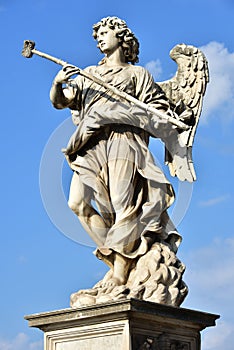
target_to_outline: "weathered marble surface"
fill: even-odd
[[[127,301],[120,301],[96,305],[92,307],[86,307],[74,309],[67,309],[32,315],[24,317],[29,321],[30,326],[39,328],[44,331],[45,341],[45,346],[44,350],[95,350],[99,349],[106,350],[171,350],[200,350],[200,333],[205,327],[215,326],[215,321],[219,316],[217,315],[152,303],[140,301],[132,299]]]
[[[176,176],[183,181],[194,181],[196,177],[192,160],[192,146],[201,111],[203,98],[209,78],[207,62],[201,51],[195,47],[183,44],[175,46],[171,52],[171,58],[177,62],[178,68],[176,75],[171,80],[157,84],[146,69],[134,64],[138,62],[139,46],[137,38],[124,21],[116,17],[106,17],[93,26],[93,34],[104,57],[99,65],[88,67],[83,71],[103,81],[102,85],[94,79],[87,79],[77,67],[67,64],[57,74],[52,85],[50,93],[51,102],[56,109],[70,108],[77,128],[64,151],[67,161],[74,172],[71,184],[68,204],[79,219],[87,232],[97,245],[96,256],[111,268],[107,275],[91,289],[74,293],[71,297],[71,306],[90,305],[104,301],[135,297],[141,299],[176,306],[180,306],[188,291],[182,278],[185,268],[175,255],[182,239],[167,214],[167,210],[174,201],[174,192],[172,186],[160,168],[155,162],[148,148],[149,136],[160,138],[165,144],[166,162],[169,166],[171,175]],[[112,88],[121,92],[118,98]],[[186,128],[180,128],[181,122]],[[138,103],[134,104],[134,97]]]

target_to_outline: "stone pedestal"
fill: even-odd
[[[26,316],[25,319],[29,321],[29,326],[40,328],[44,333],[44,350],[147,350],[200,350],[200,331],[207,327],[215,325],[215,320],[220,316],[212,314],[147,302],[141,301],[134,299],[119,301],[74,309],[66,309]]]

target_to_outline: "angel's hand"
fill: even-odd
[[[68,83],[69,78],[75,74],[77,74],[81,71],[76,67],[68,64],[63,67],[63,69],[59,71],[54,80],[50,91],[50,99],[54,107],[58,109],[61,109],[69,107],[74,100],[75,96],[74,89],[68,88],[69,87],[63,88],[63,83]]]
[[[63,69],[59,71],[54,80],[55,85],[56,84],[60,84],[67,83],[68,81],[73,75],[78,74],[79,74],[80,71],[79,68],[76,67],[68,64],[64,66]]]

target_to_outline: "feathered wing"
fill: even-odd
[[[170,57],[178,64],[178,69],[174,77],[170,80],[158,83],[171,103],[174,110],[182,121],[189,125],[189,129],[185,131],[179,130],[175,130],[175,134],[166,141],[165,142],[166,151],[165,156],[165,161],[168,165],[172,176],[176,176],[182,181],[186,180],[191,182],[197,179],[195,173],[192,158],[192,147],[202,108],[203,98],[209,78],[208,63],[203,53],[197,48],[193,46],[182,44],[174,46],[170,53]],[[191,116],[189,119],[186,119],[186,113],[188,117],[189,111]]]

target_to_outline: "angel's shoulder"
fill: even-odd
[[[147,76],[151,75],[147,69],[142,66],[134,65],[131,66],[135,73],[140,75],[144,74],[142,75],[147,75]]]
[[[88,70],[86,71],[91,70],[98,68],[97,67],[97,65],[91,65],[84,68],[84,70]]]
[[[91,65],[86,67],[85,66],[84,71],[86,71],[88,73],[94,73],[96,71],[97,67],[96,65]]]
[[[79,74],[73,79],[72,80],[74,83],[75,84],[81,89],[83,88],[84,83],[88,83],[89,81],[88,79],[84,79],[86,78],[81,74]],[[95,75],[95,72],[96,66],[92,65],[94,66],[88,66],[83,69],[83,72],[85,72],[91,75]]]
[[[152,75],[151,74],[147,69],[142,66],[137,66],[135,65],[131,67],[133,74],[135,77],[136,81],[137,81],[142,84],[154,84],[154,80]]]

